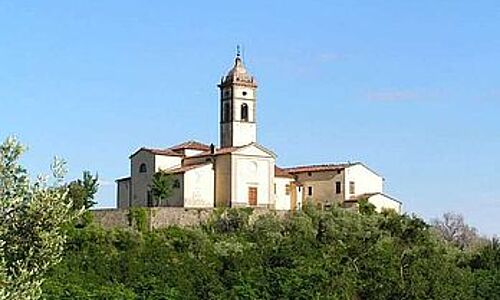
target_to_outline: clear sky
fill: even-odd
[[[129,174],[128,156],[140,146],[165,147],[190,139],[218,143],[218,93],[216,84],[233,63],[236,44],[243,44],[246,65],[259,81],[258,108],[259,142],[277,153],[279,166],[329,162],[362,161],[385,176],[387,192],[403,201],[405,210],[429,219],[448,211],[463,212],[467,221],[486,234],[500,234],[500,3],[496,1],[121,1],[0,1],[0,140],[13,133],[30,147],[24,161],[34,173],[46,172],[53,156],[62,156],[69,162],[69,179],[79,177],[82,170],[97,171],[102,179],[99,206],[114,206],[114,179]]]

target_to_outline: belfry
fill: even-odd
[[[255,79],[246,69],[239,52],[235,59],[234,65],[225,77],[222,78],[218,86],[220,90],[220,143],[221,147],[234,147],[246,145],[257,142],[256,113],[256,98],[257,84]]]

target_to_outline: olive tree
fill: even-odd
[[[65,164],[60,160],[55,160],[51,167],[53,176],[40,176],[32,180],[27,171],[18,161],[26,149],[14,138],[7,138],[0,146],[0,299],[38,299],[41,294],[41,285],[47,270],[59,261],[65,242],[64,226],[82,212],[71,209],[72,202],[68,195],[67,187],[63,183],[63,177],[65,173]]]

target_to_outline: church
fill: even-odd
[[[241,57],[238,52],[233,66],[223,78],[218,86],[220,90],[220,146],[209,145],[191,140],[163,149],[156,149],[145,147],[139,149],[130,156],[130,176],[116,180],[117,186],[117,208],[126,208],[134,206],[147,207],[155,204],[151,190],[151,185],[154,173],[162,171],[173,176],[172,193],[169,198],[162,202],[162,206],[193,208],[236,207],[257,207],[278,210],[300,210],[304,203],[311,202],[320,207],[339,205],[348,208],[355,208],[359,200],[366,199],[375,206],[377,210],[391,209],[401,213],[402,203],[396,199],[387,195],[383,191],[384,178],[361,162],[355,162],[298,166],[283,168],[276,166],[276,153],[257,142],[257,81],[247,70]]]

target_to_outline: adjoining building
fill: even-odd
[[[257,83],[254,77],[247,71],[238,53],[234,65],[218,86],[220,90],[220,148],[191,140],[165,149],[141,148],[130,156],[131,176],[117,180],[117,208],[136,206],[154,206],[151,190],[152,177],[156,172],[163,171],[173,176],[173,194],[160,205],[167,206],[194,208],[233,207],[261,207],[279,210],[299,210],[306,201],[310,201],[321,207],[339,204],[345,207],[355,207],[360,199],[366,199],[375,206],[377,210],[390,209],[401,212],[401,202],[383,193],[384,178],[360,162],[316,165],[282,168],[275,165],[276,153],[257,143],[257,112],[256,107],[257,93]]]

